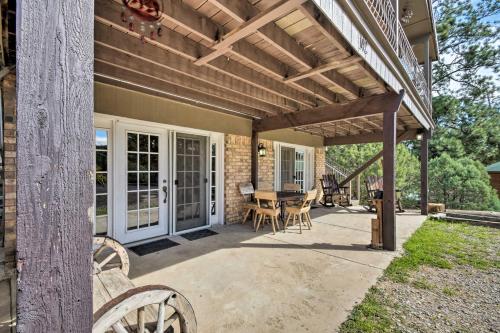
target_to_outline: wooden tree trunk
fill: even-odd
[[[92,240],[91,221],[93,214],[93,172],[94,166],[93,141],[93,30],[94,0],[55,1],[51,0],[17,0],[17,140],[17,170],[18,176],[17,199],[17,259],[18,281],[17,308],[17,332],[90,332],[92,327]]]

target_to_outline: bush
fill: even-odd
[[[478,210],[495,210],[500,211],[500,202],[495,190],[491,187],[488,175],[484,166],[479,162],[466,157],[455,159],[451,158],[447,153],[443,153],[442,155],[431,160],[429,164],[430,197],[432,201],[441,202],[445,204],[447,208]]]

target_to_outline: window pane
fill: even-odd
[[[193,191],[193,202],[200,202],[200,189],[198,188],[194,188]]]
[[[128,156],[128,170],[131,171],[136,171],[137,169],[137,154],[133,153],[129,153]]]
[[[184,139],[177,139],[177,154],[184,154],[185,152],[185,143]]]
[[[193,170],[196,171],[200,171],[201,167],[200,158],[199,156],[194,156],[193,159]]]
[[[201,184],[200,173],[198,172],[193,172],[193,186],[200,186]]]
[[[200,141],[198,140],[193,140],[193,154],[195,155],[199,155],[200,153]]]
[[[142,172],[143,173],[139,173],[139,190],[148,190],[148,180],[149,176],[147,172],[146,173]]]
[[[184,187],[185,182],[184,181],[184,173],[182,172],[177,172],[177,175],[178,187]]]
[[[158,173],[154,172],[150,173],[150,189],[158,189]]]
[[[96,216],[107,215],[107,195],[97,195],[96,198]]]
[[[193,186],[192,177],[192,172],[186,172],[185,175],[185,187],[191,187]]]
[[[187,171],[191,171],[193,167],[193,157],[191,156],[186,156],[185,159],[185,170]]]
[[[150,207],[158,207],[159,205],[159,192],[157,191],[151,191],[150,194]]]
[[[191,140],[184,140],[186,141],[186,145],[185,152],[186,150],[186,155],[192,155],[193,153],[193,141]]]
[[[95,231],[96,235],[106,235],[107,233],[107,226],[108,216],[104,215],[105,216],[100,216],[96,217],[96,220],[95,225],[96,223]]]
[[[147,191],[143,192],[139,192],[139,209],[145,209],[149,208],[149,192]]]
[[[137,211],[129,211],[127,215],[127,228],[128,230],[132,230],[137,229],[137,220],[138,216]]]
[[[127,147],[128,151],[137,151],[137,134],[133,133],[128,133],[127,138]]]
[[[131,172],[133,173],[128,173],[128,190],[131,191],[136,191],[138,186],[137,179],[138,181],[137,173],[135,172]]]
[[[95,131],[96,135],[96,149],[98,149],[107,150],[108,140],[108,134],[106,130],[97,130]]]
[[[158,171],[159,166],[158,161],[158,155],[156,154],[151,154],[150,157],[150,170],[153,171]]]
[[[177,211],[176,213],[177,217],[177,221],[183,221],[184,217],[184,205],[177,205]]]
[[[127,210],[131,211],[132,210],[136,210],[138,207],[138,193],[136,192],[130,192],[127,194],[128,198]]]
[[[107,171],[107,152],[105,151],[96,151],[96,171]]]
[[[159,150],[159,137],[157,136],[150,136],[150,152],[158,152]]]
[[[182,204],[185,202],[184,193],[184,189],[178,189],[177,192],[177,203]]]
[[[159,223],[159,209],[152,209],[150,212],[150,224],[151,226],[158,225]]]
[[[142,171],[147,171],[149,170],[148,163],[148,154],[139,154],[139,170]]]
[[[139,151],[142,152],[148,152],[148,135],[139,134]]]
[[[107,193],[107,174],[105,173],[97,173],[96,176],[96,193],[98,194]]]
[[[139,211],[139,228],[143,228],[148,226],[149,224],[149,210]]]

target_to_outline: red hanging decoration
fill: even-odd
[[[137,32],[140,34],[141,41],[145,42],[145,37],[147,36],[153,40],[162,35],[162,24],[161,24],[163,9],[163,4],[162,0],[122,0],[123,2],[121,17],[122,21],[127,24],[130,31],[136,31],[137,27],[137,21],[139,24],[139,28]]]

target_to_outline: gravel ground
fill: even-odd
[[[395,283],[385,279],[379,282],[378,289],[382,290],[384,297],[392,305],[389,309],[390,315],[398,330],[406,332],[500,332],[500,269],[480,270],[469,267],[462,267],[451,269],[442,269],[423,267],[413,274],[409,283]]]

